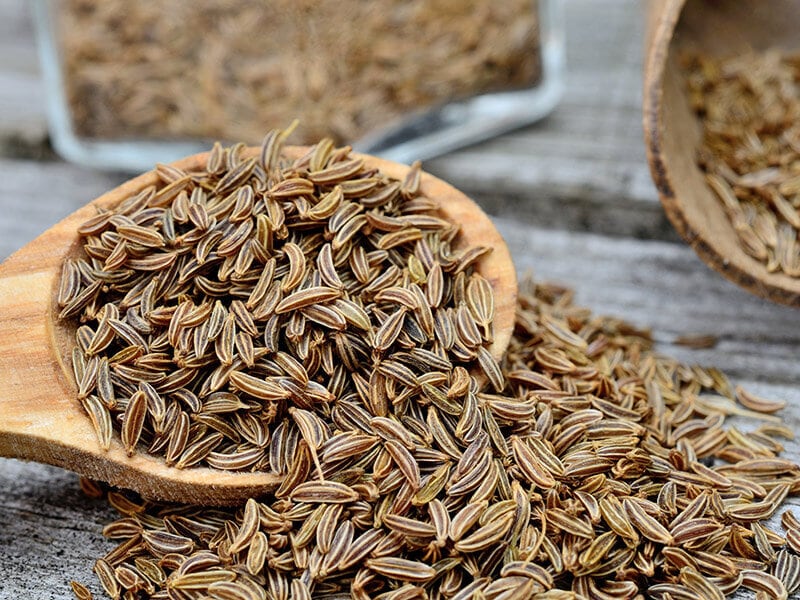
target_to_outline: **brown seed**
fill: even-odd
[[[230,382],[235,388],[255,397],[265,400],[277,400],[284,399],[289,397],[289,392],[279,384],[269,379],[260,379],[242,372],[236,371],[230,372]]]
[[[627,498],[623,500],[623,507],[632,524],[641,532],[644,537],[658,543],[669,545],[673,542],[673,538],[664,526],[646,512],[636,501]]]
[[[536,454],[526,442],[517,436],[514,436],[510,439],[515,461],[529,481],[542,488],[552,488],[556,483],[553,475],[538,458]]]
[[[360,496],[351,488],[343,484],[332,481],[310,481],[299,485],[291,492],[291,498],[295,501],[300,502],[323,503],[344,503],[355,502]]]
[[[275,311],[278,315],[284,313],[300,309],[308,306],[333,300],[341,296],[341,291],[330,287],[319,286],[309,288],[295,292],[285,298],[276,306]]]
[[[433,578],[436,573],[434,569],[425,564],[400,558],[388,557],[368,559],[365,563],[368,568],[380,574],[402,581],[419,582],[423,583]]]
[[[743,570],[741,574],[742,576],[742,586],[754,591],[765,593],[769,598],[780,599],[786,599],[788,595],[787,591],[780,579],[768,573],[752,570]]]
[[[424,538],[425,537],[432,537],[436,535],[436,529],[432,524],[426,523],[413,519],[397,515],[390,515],[383,517],[383,523],[390,529],[407,536]]]
[[[419,466],[410,452],[401,444],[393,440],[385,442],[384,447],[400,470],[408,481],[414,491],[420,489],[420,475]]]
[[[215,570],[200,571],[181,574],[171,579],[168,583],[171,588],[179,590],[203,590],[207,589],[212,585],[218,582],[232,581],[236,578],[236,573],[225,569],[213,569]]]
[[[78,582],[74,581],[70,581],[70,585],[77,600],[92,600],[93,596],[90,590],[83,585]]]
[[[135,225],[128,225],[126,226],[120,226],[116,228],[117,233],[123,238],[140,245],[148,247],[163,247],[165,244],[164,240],[158,232],[152,229]]]
[[[94,565],[94,570],[104,590],[109,597],[116,598],[120,596],[120,588],[113,569],[109,563],[102,559],[98,559]]]
[[[696,593],[701,598],[712,600],[724,600],[724,596],[717,586],[707,579],[694,569],[690,567],[684,567],[680,572],[680,581],[690,590]]]
[[[123,423],[121,433],[122,442],[128,455],[132,457],[140,437],[147,413],[147,400],[145,394],[138,390],[129,400],[123,418]]]
[[[406,312],[404,309],[400,309],[389,316],[381,325],[379,329],[375,332],[373,344],[376,351],[381,352],[385,352],[397,339],[402,330],[404,324]]]
[[[148,549],[154,554],[159,556],[171,553],[179,553],[186,554],[191,553],[194,548],[194,543],[191,539],[171,533],[158,531],[143,531],[141,535],[144,542]]]
[[[469,536],[463,538],[456,542],[454,547],[461,552],[474,552],[482,550],[499,543],[505,537],[512,525],[514,519],[513,514],[506,514],[505,516],[497,520],[490,522],[477,530]]]
[[[772,413],[782,409],[786,406],[786,401],[773,401],[760,398],[746,391],[740,385],[735,387],[737,399],[745,408],[763,413]]]
[[[81,399],[81,403],[91,421],[99,442],[100,447],[105,451],[109,449],[113,432],[111,415],[107,407],[94,395],[90,395],[85,398]]]
[[[249,498],[245,506],[242,521],[242,523],[236,536],[229,547],[229,552],[234,553],[248,547],[251,541],[256,534],[260,523],[260,516],[258,504],[254,499]]]

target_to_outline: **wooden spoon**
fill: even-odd
[[[800,46],[796,31],[800,18],[800,4],[791,0],[715,0],[663,0],[652,3],[649,19],[649,44],[644,76],[644,128],[651,171],[666,212],[676,229],[706,263],[735,283],[760,296],[785,304],[800,306],[800,279],[781,273],[768,273],[764,264],[747,255],[741,248],[736,235],[719,201],[707,185],[695,162],[696,153],[701,139],[701,125],[689,106],[684,76],[677,60],[686,49],[712,56],[727,57],[749,50],[761,51],[770,48],[797,50]]]
[[[119,186],[64,219],[0,264],[0,380],[4,388],[0,397],[0,456],[21,458],[63,467],[87,477],[134,490],[148,498],[190,503],[235,504],[273,489],[282,479],[274,473],[235,473],[207,468],[178,469],[167,466],[162,459],[140,452],[129,458],[116,435],[108,452],[100,448],[93,428],[78,400],[69,360],[75,331],[56,322],[58,309],[55,298],[63,261],[80,250],[77,227],[96,213],[97,208],[109,208],[160,180],[150,171]],[[486,245],[493,250],[478,263],[477,270],[494,286],[496,309],[492,355],[500,359],[512,335],[517,291],[516,275],[508,248],[489,218],[473,201],[448,184],[424,172],[421,179],[421,193],[439,201],[443,218],[462,225],[461,246]],[[364,155],[367,167],[378,167],[384,174],[402,180],[410,167]],[[209,157],[206,152],[177,161],[174,166],[187,171],[201,169]],[[292,159],[301,155],[306,149],[293,146],[284,150]],[[260,150],[252,147],[247,153],[257,154]]]

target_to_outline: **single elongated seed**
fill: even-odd
[[[161,234],[151,228],[134,225],[129,225],[125,226],[120,226],[116,228],[117,233],[123,238],[141,245],[149,247],[163,247],[165,242]]]
[[[217,582],[228,581],[233,581],[236,577],[236,573],[232,571],[223,569],[208,570],[182,574],[170,579],[168,582],[169,586],[178,590],[205,590],[211,585]]]
[[[322,170],[309,173],[308,177],[310,181],[319,185],[335,183],[349,179],[362,170],[364,163],[363,159],[359,158],[353,158]]]
[[[327,302],[339,298],[342,294],[341,290],[329,287],[321,286],[309,288],[295,292],[286,297],[276,305],[275,312],[281,314],[312,305]]]
[[[384,446],[395,463],[408,481],[413,491],[420,489],[420,473],[418,464],[411,453],[403,445],[398,442],[393,440],[388,440]]]
[[[359,499],[358,493],[348,486],[344,484],[333,481],[310,481],[298,485],[290,494],[292,500],[299,502],[322,503],[345,503],[354,502]]]
[[[485,347],[481,346],[477,348],[477,354],[478,362],[483,372],[496,391],[501,392],[505,386],[505,381],[498,363]]]
[[[428,565],[418,562],[401,558],[389,557],[368,559],[365,563],[368,568],[382,575],[403,581],[416,582],[424,583],[430,580],[436,575],[436,571]]]
[[[289,270],[281,284],[281,291],[287,292],[297,287],[305,275],[306,269],[306,259],[305,254],[300,246],[294,243],[288,242],[282,247],[285,255],[289,262]]]
[[[396,341],[402,330],[404,324],[406,312],[404,309],[400,309],[389,316],[381,325],[379,329],[375,332],[373,346],[377,351],[384,352]]]
[[[147,400],[145,395],[142,391],[138,391],[131,396],[128,402],[123,418],[123,423],[121,432],[122,442],[128,456],[132,456],[141,435],[144,424],[147,414]]]
[[[83,585],[78,582],[74,581],[70,581],[70,585],[77,600],[92,600],[93,596],[90,590]]]
[[[512,436],[511,443],[515,461],[529,481],[543,488],[552,488],[556,483],[552,474],[537,457],[534,451],[520,438],[516,436]]]
[[[508,514],[502,518],[491,522],[477,530],[472,534],[456,542],[454,546],[459,552],[476,552],[487,548],[501,541],[509,531],[513,523],[514,518],[513,514]]]
[[[782,581],[773,575],[759,571],[746,569],[741,572],[742,578],[742,586],[754,591],[767,594],[769,598],[782,599],[786,599],[788,595],[787,591]]]
[[[432,537],[436,535],[436,529],[432,524],[426,523],[403,516],[390,514],[383,517],[383,522],[388,528],[407,536],[418,537]]]
[[[247,500],[244,510],[242,521],[236,536],[231,543],[229,550],[232,553],[236,553],[247,547],[258,531],[260,523],[260,515],[257,501],[252,498]]]
[[[582,520],[570,516],[564,510],[554,508],[547,511],[547,518],[552,524],[563,531],[576,536],[590,539],[594,538],[594,531],[591,525]]]
[[[231,384],[237,389],[258,398],[265,400],[278,400],[287,398],[291,395],[283,386],[269,379],[261,379],[245,373],[237,371],[233,371],[229,376]]]
[[[745,408],[763,413],[773,413],[785,408],[787,402],[770,400],[758,397],[744,389],[742,386],[736,386],[735,391],[737,399]]]
[[[675,544],[686,544],[698,539],[703,539],[716,532],[721,530],[724,526],[716,520],[708,518],[693,519],[683,522],[672,528],[670,532]]]
[[[623,507],[632,524],[641,532],[644,537],[658,543],[667,544],[671,544],[673,540],[672,536],[666,528],[654,518],[649,515],[638,503],[626,497],[623,501]]]
[[[90,395],[85,398],[81,399],[82,406],[89,417],[98,439],[99,446],[105,451],[109,449],[111,442],[113,431],[111,415],[108,408],[94,395]]]
[[[99,580],[103,589],[109,597],[116,598],[120,596],[120,587],[113,570],[110,564],[105,559],[98,559],[95,563],[93,569]]]
[[[182,536],[167,532],[157,531],[143,531],[141,535],[144,542],[151,551],[158,555],[162,555],[170,553],[180,553],[187,554],[191,553],[194,548],[194,542],[190,539]]]
[[[600,499],[599,504],[600,511],[603,519],[610,528],[612,530],[623,538],[628,539],[634,542],[638,543],[639,537],[635,531],[620,502],[613,496],[607,496]],[[675,531],[672,535],[675,536]]]
[[[180,469],[192,466],[203,460],[224,438],[223,434],[219,433],[213,433],[205,437],[200,439],[188,446],[181,455],[177,462],[175,463],[175,467]]]

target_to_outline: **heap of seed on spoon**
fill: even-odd
[[[732,386],[718,370],[689,367],[653,353],[646,335],[618,320],[598,318],[572,304],[568,290],[531,284],[520,297],[516,331],[501,370],[485,349],[491,339],[492,289],[469,268],[481,249],[451,250],[456,230],[433,215],[434,206],[418,194],[414,176],[400,182],[360,170],[345,150],[321,142],[299,161],[281,161],[279,132],[266,140],[261,161],[238,160],[239,148],[214,148],[206,173],[189,175],[161,168],[163,184],[83,226],[86,256],[67,265],[61,292],[64,318],[80,317],[75,363],[81,398],[105,441],[116,423],[129,450],[161,453],[176,467],[199,464],[238,469],[272,469],[286,477],[280,488],[235,510],[149,503],[121,491],[107,496],[123,517],[104,530],[121,544],[95,565],[102,586],[111,597],[189,599],[498,598],[720,598],[743,586],[770,598],[783,598],[800,584],[800,523],[787,513],[785,537],[762,524],[800,487],[800,467],[781,458],[775,437],[792,435],[772,417],[754,432],[723,424],[727,415],[757,416],[781,407]]]
[[[321,469],[320,442],[332,422],[350,422],[361,408],[383,420],[394,410],[416,414],[411,402],[419,392],[451,414],[467,388],[463,368],[454,390],[448,376],[454,366],[478,359],[492,381],[500,382],[499,368],[487,349],[492,340],[493,299],[488,281],[472,272],[472,265],[490,249],[477,247],[456,250],[453,242],[459,228],[436,215],[436,201],[419,194],[419,165],[400,182],[364,166],[364,160],[322,141],[297,161],[280,158],[281,131],[268,136],[261,157],[242,158],[243,147],[213,148],[206,171],[188,173],[162,165],[157,170],[163,185],[151,187],[79,227],[85,254],[66,264],[60,292],[61,317],[79,319],[73,363],[80,398],[93,421],[102,444],[107,447],[116,426],[129,453],[141,449],[166,456],[166,463],[181,468],[202,464],[222,469],[285,472],[301,440],[307,445],[317,469]]]

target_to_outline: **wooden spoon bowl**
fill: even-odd
[[[701,140],[701,124],[690,107],[679,59],[684,51],[689,50],[716,57],[729,57],[748,50],[760,51],[771,48],[798,50],[797,26],[800,22],[800,4],[791,0],[714,0],[665,0],[652,3],[649,19],[649,43],[645,67],[643,116],[647,149],[652,175],[667,215],[676,229],[706,263],[732,281],[751,292],[779,303],[800,306],[800,279],[785,274],[768,272],[765,265],[744,252],[720,202],[706,183],[694,159]]]
[[[166,465],[163,459],[141,452],[128,457],[116,435],[108,451],[101,450],[93,428],[78,400],[70,362],[75,330],[57,323],[58,307],[55,298],[63,261],[80,250],[80,241],[76,228],[95,214],[98,208],[109,208],[160,180],[150,171],[115,188],[64,219],[0,264],[0,381],[4,386],[0,399],[0,455],[57,465],[88,477],[139,492],[148,498],[180,502],[219,505],[234,504],[274,489],[282,478],[269,472],[239,473],[203,468],[176,469]],[[482,245],[492,247],[492,252],[480,260],[476,268],[493,286],[495,297],[494,341],[490,351],[498,360],[504,353],[513,331],[517,289],[516,275],[508,248],[489,218],[472,200],[448,184],[426,173],[422,174],[420,192],[440,202],[442,217],[462,225],[461,246]],[[410,167],[364,155],[367,167],[376,167],[389,176],[402,180]],[[172,164],[189,172],[205,166],[208,153],[188,157]],[[291,158],[299,157],[306,149],[292,146],[283,150]],[[247,152],[256,155],[260,150],[254,147]]]

